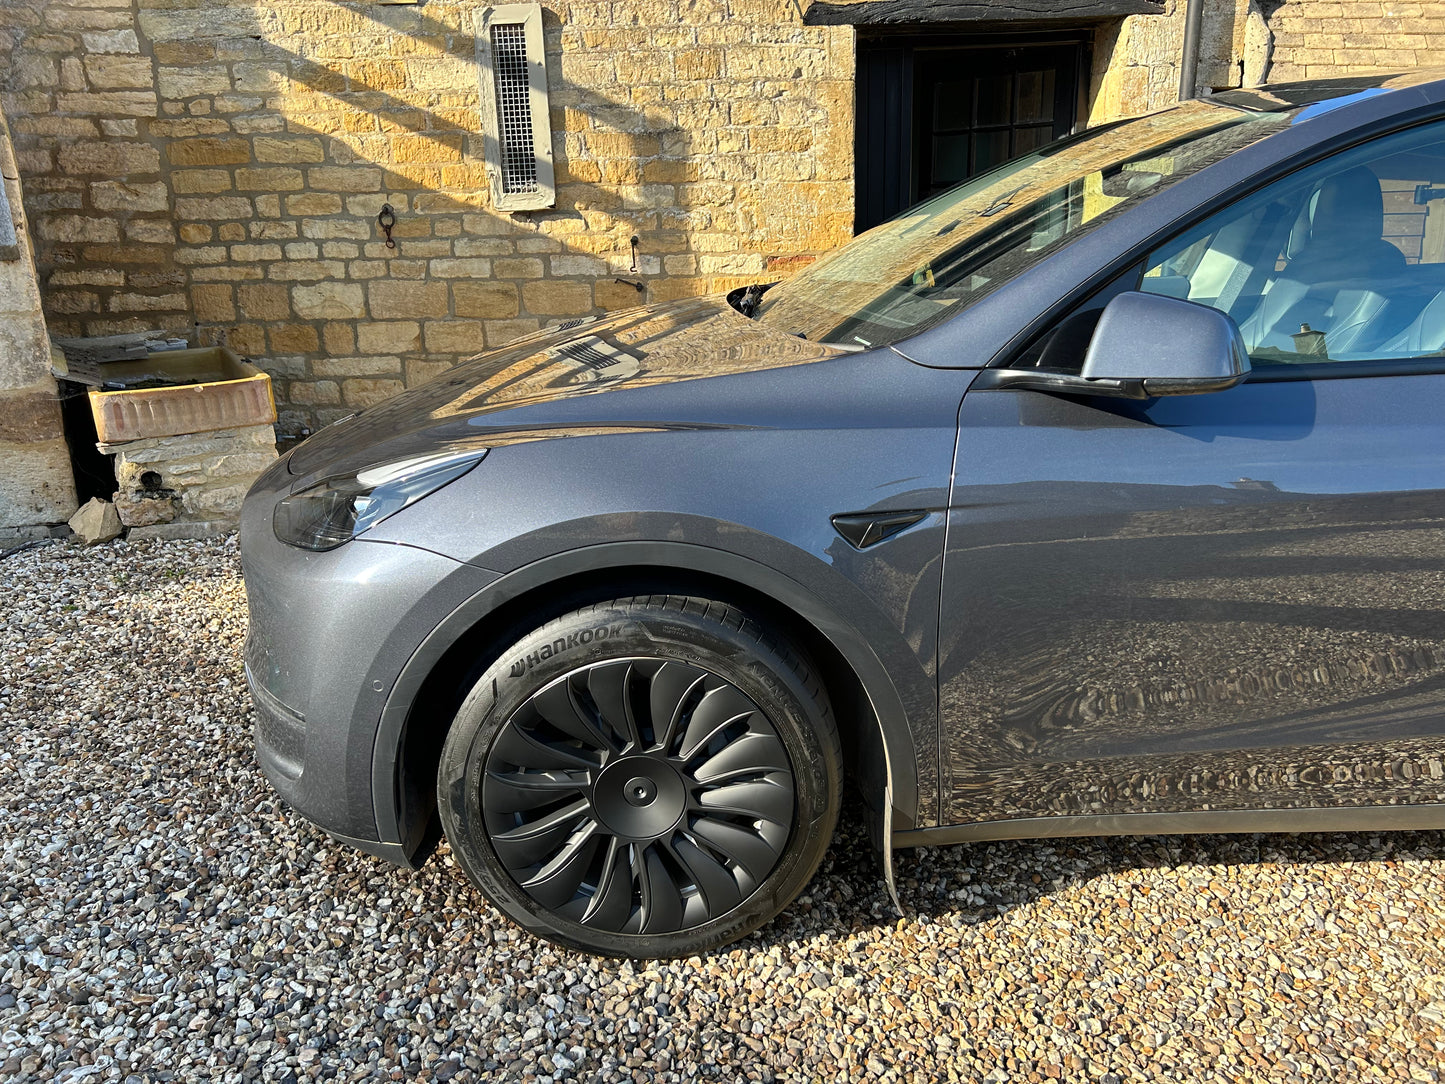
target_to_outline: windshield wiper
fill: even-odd
[[[1001,194],[992,201],[989,206],[978,213],[980,217],[989,217],[1011,206],[1013,196],[1028,186],[1022,185],[1010,191]]]
[[[743,315],[749,318],[754,318],[759,304],[763,294],[773,286],[778,284],[776,282],[756,284],[731,291],[726,298],[729,304]]]

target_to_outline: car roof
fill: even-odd
[[[1382,71],[1362,74],[1340,75],[1217,92],[1203,100],[1253,111],[1272,112],[1301,107],[1329,104],[1338,105],[1391,92],[1445,81],[1445,67],[1403,71]]]

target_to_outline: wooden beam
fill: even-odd
[[[816,0],[804,13],[803,22],[807,25],[884,25],[949,23],[1084,22],[1133,14],[1163,14],[1163,3],[1152,0],[1000,0],[993,2],[974,0],[862,0],[858,2]]]

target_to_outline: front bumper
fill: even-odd
[[[376,771],[395,771],[395,756],[376,749],[378,724],[399,674],[420,644],[448,614],[495,579],[495,574],[419,548],[359,538],[322,554],[288,546],[276,540],[271,524],[273,504],[294,482],[281,462],[261,477],[241,512],[241,550],[250,619],[244,662],[257,717],[255,736],[258,762],[286,802],[330,833],[392,860],[404,861],[405,840],[382,838],[375,809]],[[380,782],[392,788],[394,776]]]

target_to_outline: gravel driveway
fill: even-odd
[[[1440,1080],[1445,1053],[1445,833],[1014,842],[903,853],[898,864],[907,920],[892,912],[857,818],[849,818],[811,890],[782,917],[725,954],[647,967],[596,961],[533,941],[499,918],[463,880],[445,849],[417,874],[399,870],[333,843],[279,803],[254,764],[240,658],[246,610],[233,541],[114,543],[89,552],[61,543],[0,559],[0,1078],[6,1081],[299,1080],[632,1080],[1301,1081]]]

